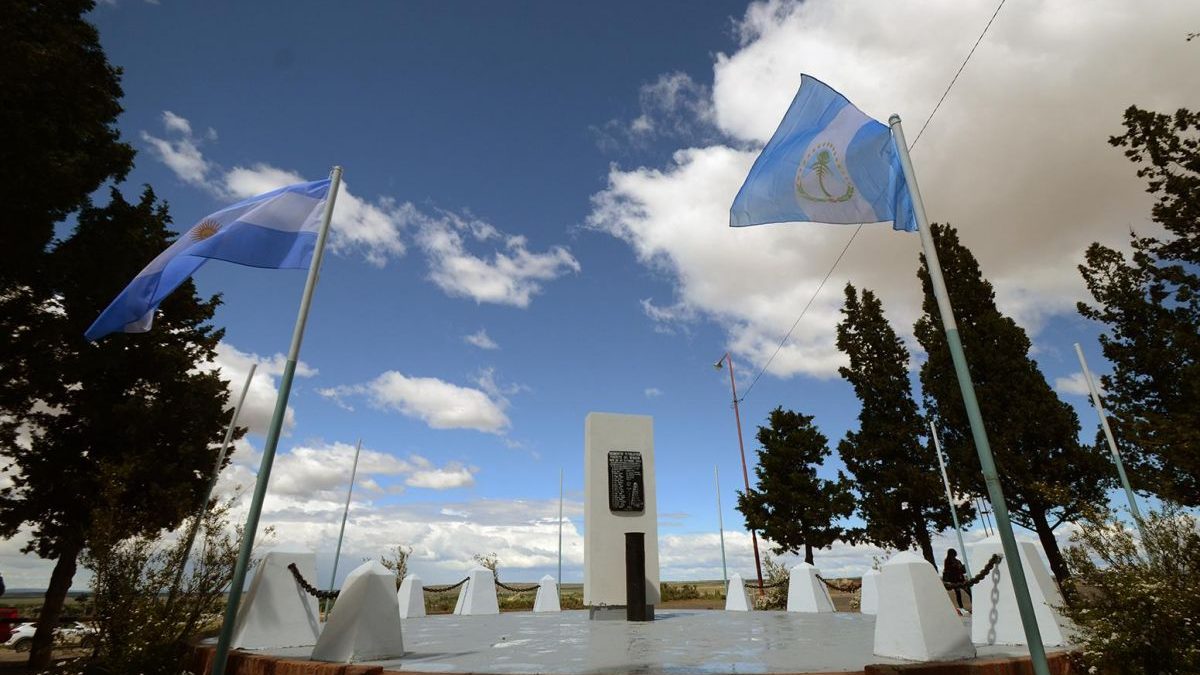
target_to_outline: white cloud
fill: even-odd
[[[662,396],[663,392],[659,389],[655,387],[649,387],[644,390],[644,395],[648,398],[652,398]]]
[[[1050,315],[1070,313],[1086,293],[1075,267],[1092,240],[1122,246],[1130,225],[1148,230],[1149,201],[1131,165],[1105,141],[1120,129],[1123,110],[1131,103],[1161,110],[1200,106],[1200,91],[1183,86],[1195,46],[1186,44],[1178,26],[1200,22],[1200,7],[1173,4],[1136,7],[1112,0],[1100,3],[1075,1],[1006,5],[913,154],[927,208],[934,221],[954,223],[995,287],[1001,308],[1035,333]],[[642,303],[655,322],[704,317],[721,324],[734,354],[761,366],[769,357],[853,232],[847,226],[789,225],[729,229],[728,209],[762,143],[773,133],[805,72],[821,77],[878,120],[901,112],[912,140],[992,11],[976,4],[923,2],[919,6],[812,0],[801,3],[776,1],[751,5],[739,27],[741,43],[735,53],[716,55],[711,99],[716,124],[732,143],[683,146],[665,167],[612,168],[606,189],[594,196],[589,225],[627,241],[641,262],[675,283],[675,297]],[[833,377],[843,358],[833,345],[842,287],[848,280],[879,292],[894,325],[905,334],[919,314],[920,290],[916,277],[919,238],[879,226],[865,228],[771,367],[772,374]]]
[[[463,337],[465,342],[484,350],[494,350],[499,349],[499,345],[487,334],[485,329],[482,328],[475,333]]]
[[[1076,372],[1067,377],[1059,377],[1054,380],[1054,389],[1060,393],[1086,397],[1090,397],[1090,391],[1088,387],[1087,380],[1082,372]],[[1103,395],[1105,392],[1101,389],[1099,394]],[[1098,380],[1096,384],[1099,389]]]
[[[319,394],[341,403],[347,397],[354,395],[366,395],[372,404],[380,408],[391,409],[421,420],[434,429],[473,429],[484,432],[500,434],[511,425],[504,411],[508,404],[498,390],[488,391],[458,385],[430,377],[410,377],[396,371],[386,371],[369,383],[357,385],[346,385],[318,390]],[[489,375],[485,382],[491,383]]]
[[[197,369],[203,372],[219,369],[221,378],[227,381],[230,393],[228,407],[234,407],[253,363],[258,366],[249,388],[238,422],[239,426],[246,426],[252,434],[265,434],[274,411],[278,394],[276,379],[281,376],[287,358],[280,352],[268,358],[242,351],[227,342],[219,342],[216,348],[216,357],[213,362],[202,365]],[[297,364],[296,377],[310,377],[317,374],[317,370],[301,360]],[[295,412],[289,405],[284,416],[284,434],[290,433],[295,423]]]
[[[430,280],[449,295],[473,299],[478,303],[504,304],[523,308],[529,305],[533,296],[542,290],[542,283],[553,280],[569,272],[579,272],[581,268],[578,262],[564,246],[554,246],[542,253],[530,252],[524,236],[504,234],[488,223],[466,216],[444,211],[435,216],[417,213],[414,208],[411,213],[417,228],[416,241],[426,254],[430,269]],[[479,256],[468,250],[468,241],[480,244],[494,241],[501,246],[489,256]]]
[[[162,115],[164,125],[167,130],[189,136],[193,133],[188,120],[169,111],[164,111]]]
[[[414,487],[439,490],[474,486],[474,474],[479,470],[475,467],[468,467],[456,462],[451,462],[441,469],[431,468],[415,470],[406,480],[406,485]]]
[[[592,130],[597,136],[600,147],[607,150],[620,148],[624,146],[643,147],[650,140],[669,138],[686,139],[691,142],[701,139],[717,139],[720,134],[715,125],[715,115],[710,88],[693,80],[690,75],[677,71],[660,75],[655,81],[641,86],[638,97],[639,115],[628,123],[614,119]]]

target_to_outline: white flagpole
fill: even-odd
[[[964,567],[968,578],[972,576],[971,568],[969,563],[961,528],[946,471],[940,443],[934,423],[930,421],[930,428],[936,451],[941,475],[945,488],[947,500],[950,508]]]
[[[1082,368],[1082,372],[1087,383],[1091,398],[1097,413],[1121,482],[1127,497],[1131,513],[1142,537],[1145,542],[1144,532],[1142,532],[1142,518],[1135,494],[1127,477],[1120,454],[1101,402],[1098,389],[1092,377],[1082,350],[1079,343],[1075,343],[1074,346]]]
[[[168,605],[170,605],[177,592],[196,537],[216,484],[237,424],[248,390],[257,367],[257,363],[252,363],[248,374],[236,404],[229,424],[202,502],[197,512],[189,532],[183,554],[182,560],[169,594]]]
[[[212,675],[224,675],[232,635],[262,507],[294,377],[305,327],[320,268],[331,219],[342,176],[342,168],[336,165],[331,172],[331,182],[323,215],[306,280],[285,367],[282,374],[275,408],[264,446],[263,454],[236,564],[228,595],[226,608],[212,666]]]
[[[348,513],[352,495],[354,483],[362,445],[362,439],[360,438],[357,443],[346,501],[333,563],[333,569],[330,582],[329,590],[331,594],[335,588],[336,576]],[[326,606],[326,612],[328,612],[329,603],[327,601]]]
[[[986,487],[994,510],[997,530],[1000,536],[1006,565],[1013,584],[1019,612],[1027,642],[1035,675],[1050,675],[1044,646],[1034,611],[1016,540],[1013,533],[1006,504],[972,381],[947,290],[906,143],[899,115],[893,114],[889,121],[902,170],[907,183],[931,283],[971,429]]]
[[[562,577],[562,546],[563,524],[563,479],[564,471],[560,467],[560,492],[558,522],[558,571],[557,585],[561,603],[561,591],[563,582]]]
[[[728,593],[728,581],[726,555],[723,533],[723,517],[720,498],[719,475],[719,467],[714,465],[714,476],[716,488],[716,496],[722,561],[723,581]]]

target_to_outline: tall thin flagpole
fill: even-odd
[[[336,165],[331,172],[331,182],[323,215],[306,280],[285,367],[282,374],[275,408],[266,439],[257,479],[244,530],[239,554],[230,588],[225,612],[213,662],[212,675],[224,675],[230,644],[261,511],[294,377],[305,327],[320,268],[331,219],[342,176],[342,168]]]
[[[1094,381],[1079,343],[1075,343],[1074,346],[1081,365],[1083,374],[1087,384],[1093,404],[1097,413],[1110,450],[1111,456],[1115,464],[1128,501],[1131,513],[1142,537],[1145,542],[1145,536],[1142,530],[1142,518],[1135,494],[1127,477],[1120,454],[1101,402],[1098,389]]]
[[[723,517],[720,496],[719,471],[719,467],[714,466],[714,477],[716,488],[716,496],[722,561],[723,581],[726,587],[728,586],[728,581],[726,557],[725,545],[723,533]]]
[[[257,367],[257,363],[252,363],[248,374],[234,409],[210,479],[206,488],[204,498],[199,507],[190,528],[180,565],[170,591],[167,605],[171,605],[178,591],[187,562],[189,560],[193,545],[216,484],[237,424],[248,390]]]
[[[966,360],[952,308],[906,143],[899,115],[892,115],[889,122],[905,179],[909,190],[933,291],[941,317],[946,337],[990,500],[994,510],[997,530],[1000,536],[1006,565],[1013,584],[1019,612],[1027,642],[1035,675],[1050,675],[1044,647],[1003,493]]]
[[[942,479],[945,487],[946,495],[950,509],[962,557],[962,561],[968,577],[972,576],[961,528],[955,504],[952,495],[951,487],[948,479],[941,447],[934,423],[930,421],[930,429],[934,443]]]
[[[750,489],[747,466],[744,449],[744,445],[740,420],[739,400],[737,396],[733,363],[730,355],[727,351],[722,358],[729,366],[729,372],[731,385],[733,409],[734,409],[744,482],[746,492],[749,496]],[[753,549],[759,590],[759,595],[763,594],[763,581],[759,549],[755,530],[751,529]],[[718,361],[718,366],[722,362]]]
[[[557,585],[561,602],[562,576],[562,547],[563,525],[563,482],[564,470],[560,467],[560,492],[558,522],[558,565],[557,574],[558,572]]]
[[[331,594],[335,588],[337,571],[347,518],[352,496],[354,483],[362,445],[362,439],[360,438],[357,443],[355,453],[345,506],[335,553],[329,589]],[[328,601],[326,605],[328,612]]]

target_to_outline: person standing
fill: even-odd
[[[962,562],[958,559],[956,549],[949,548],[943,566],[942,581],[946,583],[961,583],[966,581],[966,569]],[[954,588],[955,596],[959,609],[965,609],[962,600],[962,593],[965,589],[968,598],[971,599],[971,592],[969,587],[964,589]]]

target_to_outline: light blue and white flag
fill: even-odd
[[[158,305],[211,258],[254,267],[282,269],[307,268],[310,264],[330,183],[329,178],[319,181],[290,185],[234,204],[203,218],[148,264],[100,315],[84,334],[92,342],[113,332],[137,333],[149,331]]]
[[[777,130],[754,163],[730,210],[730,225],[734,227],[793,221],[854,224],[892,221],[896,230],[916,231],[917,227],[910,197],[889,127],[865,115],[842,95],[815,78],[803,74],[800,89]]]

